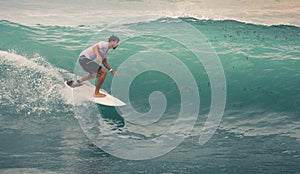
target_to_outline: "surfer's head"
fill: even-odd
[[[119,46],[118,45],[120,39],[116,36],[112,35],[113,36],[110,36],[108,40],[109,44],[111,44],[111,46],[114,50],[115,49]]]

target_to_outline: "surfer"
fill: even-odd
[[[94,96],[95,97],[105,97],[106,95],[102,93],[99,92],[100,89],[102,84],[106,77],[107,73],[107,71],[100,65],[94,61],[96,59],[100,64],[102,63],[107,69],[110,72],[114,75],[118,75],[118,73],[114,71],[113,70],[109,65],[107,61],[107,56],[111,48],[114,49],[118,48],[119,38],[113,35],[109,37],[108,42],[101,41],[90,47],[81,52],[79,56],[80,56],[79,63],[84,70],[89,73],[89,74],[76,81],[71,80],[67,81],[67,83],[70,87],[74,87],[81,86],[83,81],[89,80],[93,78],[97,78],[98,76],[98,81],[95,89]]]

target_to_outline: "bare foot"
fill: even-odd
[[[100,93],[96,93],[95,92],[94,97],[101,98],[105,97],[107,95]]]

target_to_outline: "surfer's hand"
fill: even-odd
[[[114,71],[111,71],[112,74],[116,76],[118,76],[118,73]]]

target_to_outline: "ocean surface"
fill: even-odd
[[[231,173],[300,173],[300,44],[299,1],[242,1],[233,0],[227,1],[168,1],[116,1],[102,2],[66,1],[62,2],[56,1],[1,1],[0,10],[0,78],[0,173]],[[78,65],[78,55],[85,48],[100,40],[106,40],[112,34],[119,36],[121,40],[119,47],[109,53],[108,63],[119,73],[119,77],[108,74],[102,88],[125,101],[129,107],[108,107],[80,100],[77,94],[72,94],[64,85],[64,80],[78,78],[84,74]],[[216,127],[205,141],[200,142],[206,126]],[[210,112],[217,104],[221,105],[224,99],[224,107],[220,106],[217,112]],[[217,125],[207,123],[208,117],[215,118]],[[167,137],[162,144],[160,137]],[[174,128],[178,124],[179,130]]]

